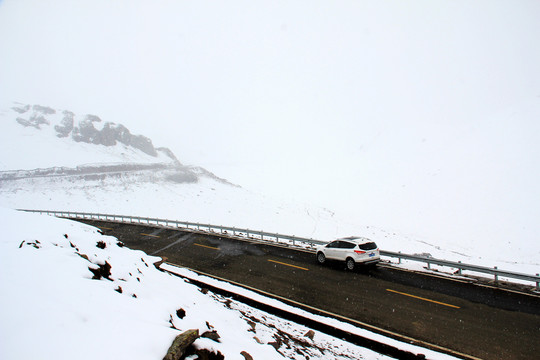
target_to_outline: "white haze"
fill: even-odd
[[[43,1],[5,0],[0,3],[0,101],[34,103],[99,115],[103,120],[126,124],[133,132],[149,136],[157,146],[169,146],[183,163],[200,165],[233,182],[264,192],[319,204],[351,214],[366,223],[416,234],[444,233],[444,238],[491,239],[500,246],[510,239],[524,243],[538,242],[540,201],[540,1],[382,1],[296,2],[86,1]]]

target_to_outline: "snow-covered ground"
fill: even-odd
[[[493,244],[487,239],[471,242],[444,236],[440,237],[406,233],[389,225],[383,228],[374,226],[365,220],[338,213],[324,207],[261,195],[222,180],[204,170],[183,167],[169,151],[158,151],[152,156],[131,145],[118,142],[114,145],[77,141],[72,137],[59,137],[57,126],[63,122],[62,111],[43,110],[39,105],[22,117],[13,109],[0,112],[3,130],[0,134],[0,201],[3,230],[0,245],[0,359],[38,358],[45,353],[55,358],[108,358],[153,359],[162,357],[179,330],[198,329],[201,333],[215,329],[221,337],[221,343],[205,338],[196,341],[196,347],[222,352],[229,359],[243,359],[242,350],[258,359],[291,358],[354,358],[383,359],[380,355],[319,333],[312,340],[305,336],[309,329],[210,294],[204,294],[196,287],[154,268],[152,264],[157,258],[119,246],[115,238],[103,236],[94,228],[74,222],[10,210],[16,208],[81,211],[154,217],[231,226],[325,240],[354,234],[373,238],[382,249],[414,253],[428,253],[435,257],[530,273],[539,272],[540,244]],[[65,171],[45,176],[30,170],[57,167],[73,168],[93,164],[93,174]],[[119,164],[137,165],[168,164],[167,169],[138,167],[131,171],[106,171],[107,166]],[[92,270],[106,263],[111,265],[109,279],[94,280]],[[425,353],[431,358],[447,357],[403,345],[405,349]],[[75,127],[79,118],[88,125],[88,117],[73,115]],[[278,345],[284,339],[295,345],[290,348]],[[191,180],[185,182],[181,171],[190,172]],[[396,345],[395,341],[372,335],[379,340]],[[180,308],[187,313],[182,319],[176,314]]]
[[[175,336],[188,329],[198,329],[200,334],[214,329],[220,337],[219,342],[206,338],[197,339],[194,347],[222,353],[228,359],[245,359],[241,352],[246,352],[256,359],[330,359],[385,359],[386,357],[319,332],[314,333],[313,339],[305,335],[310,329],[226,299],[210,292],[205,294],[197,287],[179,278],[157,270],[152,264],[160,259],[122,246],[115,237],[101,235],[96,228],[72,221],[0,208],[3,227],[0,248],[0,350],[0,359],[33,359],[40,358],[69,359],[159,359],[163,357]],[[446,359],[451,357],[404,344],[358,329],[356,331],[407,350],[425,354],[430,358]],[[106,264],[110,264],[110,275],[97,279],[91,270]],[[336,322],[336,326],[345,326],[354,331],[351,326]]]
[[[413,232],[401,229],[389,221],[383,228],[353,214],[340,213],[323,207],[287,199],[267,196],[225,183],[213,177],[200,174],[195,182],[168,181],[165,175],[159,182],[143,173],[85,178],[75,176],[37,177],[0,182],[0,206],[16,208],[80,211],[155,217],[267,231],[328,241],[339,237],[358,235],[372,238],[382,249],[412,254],[429,254],[434,257],[532,274],[540,271],[540,242],[523,241],[515,238],[470,238],[457,224],[453,234],[434,232],[431,223]],[[55,114],[46,114],[38,108],[21,114],[14,109],[24,107],[17,103],[13,108],[0,111],[3,130],[0,134],[0,163],[3,170],[17,170],[63,166],[72,167],[87,164],[168,164],[172,159],[161,152],[155,157],[120,143],[110,146],[78,142],[69,137],[59,138],[54,127],[61,123],[63,110],[55,110]],[[21,126],[17,119],[22,117],[27,120],[44,118],[48,123],[42,123],[39,127]],[[86,117],[74,114],[75,125]],[[104,125],[95,121],[97,131]],[[384,222],[384,213],[377,223]],[[411,263],[411,268],[423,265]]]

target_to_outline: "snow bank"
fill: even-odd
[[[247,307],[210,293],[204,294],[200,289],[180,279],[157,270],[152,263],[160,259],[122,246],[116,238],[102,235],[96,228],[71,221],[0,208],[4,229],[0,244],[0,359],[32,359],[44,357],[58,359],[162,359],[175,336],[186,329],[199,329],[199,334],[214,328],[221,337],[220,343],[203,337],[195,342],[196,347],[220,352],[228,359],[244,359],[240,352],[245,351],[257,359],[305,358],[304,354],[316,359],[331,358],[350,358],[381,359],[386,357],[316,332],[313,340],[303,338],[302,346],[288,348],[269,345],[279,337],[300,338],[308,329]],[[186,311],[182,320],[177,314],[178,309]],[[100,265],[103,269],[101,279],[96,279]],[[261,319],[254,327],[252,319]],[[106,264],[110,264],[110,275],[106,270]]]

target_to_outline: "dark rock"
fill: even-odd
[[[111,123],[107,122],[99,133],[99,139],[98,143],[102,145],[109,146],[113,146],[117,144],[117,141],[116,136],[117,138],[116,129],[113,123]]]
[[[26,127],[33,127],[37,129],[41,129],[39,125],[46,124],[46,125],[50,124],[48,120],[47,120],[41,115],[33,114],[28,120],[20,117],[19,116],[16,120],[18,123]]]
[[[198,356],[198,360],[224,360],[225,358],[223,354],[222,353],[218,351],[217,353],[209,351],[210,350],[204,349],[197,349],[194,354]]]
[[[150,139],[146,137],[141,135],[136,135],[138,136],[133,136],[131,140],[131,146],[142,151],[147,154],[156,157],[157,153]]]
[[[122,290],[121,286],[118,286],[118,288],[114,290],[120,293],[123,293],[123,288]]]
[[[170,322],[170,328],[174,328],[172,329],[180,330],[175,326],[174,321],[172,315],[170,315],[169,324]]]
[[[213,331],[207,331],[202,334],[201,337],[207,338],[217,342],[219,342],[220,337],[216,330],[211,330]]]
[[[79,142],[91,143],[95,144],[99,144],[99,132],[94,126],[93,122],[101,122],[100,118],[94,115],[87,115],[84,120],[79,122],[79,126],[74,128],[72,132],[72,137],[74,141]]]
[[[199,337],[198,329],[191,329],[193,330],[188,330],[182,333],[176,337],[167,352],[163,360],[177,360],[181,359],[186,352],[187,348],[192,345],[195,340]]]
[[[313,330],[309,330],[304,336],[310,338],[308,339],[313,340],[315,334]]]
[[[101,249],[105,249],[106,247],[106,243],[103,241],[98,241],[96,245],[97,247]]]
[[[119,142],[125,145],[130,146],[131,144],[131,140],[132,136],[130,132],[124,125],[120,124],[116,125],[114,129],[115,133],[115,139]]]
[[[102,265],[97,264],[98,268],[96,269],[89,267],[89,269],[94,275],[92,279],[100,280],[102,277],[111,280],[110,278],[111,272],[110,273],[111,267],[111,266],[108,262],[104,262],[106,263]]]
[[[186,313],[184,309],[181,308],[176,311],[176,316],[177,314],[178,318],[183,319],[185,317]]]
[[[60,125],[56,125],[55,127],[56,133],[57,131],[57,136],[61,138],[69,136],[69,135],[72,131],[74,127],[74,113],[73,113],[69,111],[64,111],[63,114],[64,114],[64,118],[62,120]]]
[[[253,358],[250,354],[245,351],[243,351],[242,350],[241,355],[244,356],[245,360],[253,360]]]

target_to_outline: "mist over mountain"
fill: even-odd
[[[143,135],[134,135],[124,125],[104,120],[95,115],[84,115],[40,105],[17,104],[0,112],[3,127],[0,133],[0,205],[12,208],[63,210],[144,216],[239,227],[326,240],[352,235],[367,236],[378,242],[382,249],[430,255],[436,257],[490,266],[498,265],[502,268],[533,272],[538,268],[539,244],[529,244],[509,239],[503,244],[490,238],[479,238],[475,241],[445,233],[431,224],[426,224],[414,234],[398,230],[392,218],[380,212],[377,225],[364,217],[356,216],[352,218],[330,209],[284,198],[271,197],[245,189],[226,180],[201,167],[183,164],[169,148],[154,146],[152,140]],[[501,249],[512,248],[512,256]],[[456,225],[455,232],[465,232]],[[381,206],[386,201],[381,197]]]
[[[80,116],[69,110],[58,110],[46,106],[15,103],[10,109],[2,112],[2,116],[6,125],[5,135],[12,139],[17,131],[24,138],[31,136],[28,143],[24,142],[4,140],[4,144],[9,144],[11,155],[15,154],[15,162],[3,161],[3,170],[0,174],[0,180],[4,182],[35,178],[59,180],[63,178],[72,182],[79,181],[105,180],[107,178],[114,178],[133,183],[157,183],[161,182],[178,183],[197,183],[202,176],[226,183],[227,181],[200,167],[184,166],[169,148],[153,146],[152,140],[145,136],[132,134],[128,128],[123,125],[112,122],[104,122],[99,116],[88,114]],[[68,147],[66,150],[58,152],[58,146]],[[14,122],[21,126],[14,128]],[[52,141],[54,135],[59,141]]]

